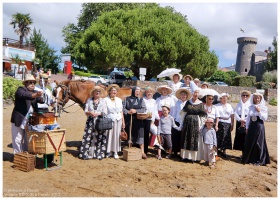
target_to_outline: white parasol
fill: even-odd
[[[172,68],[167,68],[167,69],[163,71],[158,75],[157,74],[157,78],[159,78],[173,75],[174,74],[181,72],[181,70],[180,69]]]
[[[221,95],[215,90],[213,89],[208,88],[202,89],[200,87],[199,98],[200,99],[204,102],[207,100],[205,99],[207,95],[210,95],[214,97],[214,101],[213,104],[215,104],[219,102],[220,100]]]

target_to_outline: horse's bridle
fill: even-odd
[[[55,97],[56,103],[60,104],[63,108],[66,103],[67,103],[66,100],[69,99],[71,94],[70,91],[69,87],[63,84],[60,84],[56,86],[53,91],[53,96]],[[58,88],[61,88],[63,91],[62,95],[62,99],[61,100],[58,96],[57,97],[58,93],[56,95],[55,90],[56,92]],[[56,101],[59,100],[59,102]]]

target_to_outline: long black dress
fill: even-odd
[[[139,98],[135,96],[135,88],[133,88],[132,91],[132,95],[128,97],[124,100],[124,111],[125,125],[125,129],[128,134],[130,131],[131,115],[127,113],[130,109],[136,109],[137,113],[144,113],[146,110],[145,102],[144,102],[143,98]],[[137,119],[137,114],[135,113],[136,114],[132,114],[132,125],[131,134],[132,138],[131,139],[133,144],[144,144],[144,124],[143,120],[141,120]]]
[[[256,112],[254,110],[255,108],[253,104],[250,108],[249,113],[246,124],[248,123],[249,125],[247,135],[246,134],[244,149],[242,161],[244,164],[249,163],[260,165],[263,165],[270,164],[270,159],[267,147],[265,135],[265,131],[264,122],[265,121],[260,118],[268,118],[266,117],[268,116],[264,117],[257,116]],[[265,106],[264,109],[260,112],[267,112],[267,108]],[[256,117],[256,121],[254,121],[254,117],[255,115]]]
[[[207,114],[204,109],[202,102],[200,104],[196,104],[192,103],[192,100],[188,100],[190,101],[187,101],[183,109],[182,110],[187,113],[186,114],[184,119],[181,137],[181,156],[183,159],[185,158],[193,160],[199,160],[203,159],[203,146],[202,137],[200,141],[199,137],[200,135],[199,132],[199,118],[203,117],[207,118]]]

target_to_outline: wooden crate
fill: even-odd
[[[28,142],[29,140],[28,147],[28,152],[36,154],[49,154],[56,153],[62,151],[66,151],[65,133],[66,129],[60,129],[58,130],[51,130],[39,132],[33,131],[29,131],[27,132]]]
[[[22,153],[15,154],[14,157],[14,162],[13,160],[14,166],[15,168],[25,172],[34,171],[34,170],[36,163],[36,157],[34,155],[30,154],[27,152],[20,152]]]
[[[32,113],[32,114],[29,119],[29,123],[32,125],[45,124],[52,124],[57,123],[57,118],[53,112],[49,112],[47,113]]]
[[[123,152],[123,156],[124,160],[129,161],[137,160],[141,160],[142,158],[142,153],[141,149],[137,148],[126,148],[128,149],[124,149]]]

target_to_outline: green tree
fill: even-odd
[[[11,20],[10,25],[13,25],[13,29],[14,28],[16,33],[19,35],[20,39],[20,43],[21,47],[23,43],[23,38],[26,38],[29,33],[30,33],[31,29],[29,26],[30,25],[34,22],[33,21],[30,16],[29,14],[25,14],[17,13],[12,16],[12,22]]]
[[[43,36],[40,31],[41,30],[37,31],[35,27],[33,30],[33,32],[30,37],[27,41],[33,44],[34,44],[36,51],[36,59],[40,60],[39,61],[39,63],[37,66],[44,69],[45,70],[50,69],[53,71],[58,71],[59,58],[56,54],[55,56],[56,51],[52,48],[49,46],[48,42]]]
[[[121,10],[119,9],[128,10],[133,9],[138,7],[142,8],[145,7],[149,7],[158,6],[157,4],[151,3],[97,3],[83,3],[81,13],[78,17],[78,21],[77,25],[70,23],[63,27],[62,34],[63,32],[64,41],[67,45],[61,49],[62,53],[66,54],[70,53],[72,62],[83,68],[83,63],[79,61],[81,60],[75,58],[74,49],[74,47],[77,43],[81,37],[83,32],[90,26],[92,22],[95,22],[102,13],[106,12],[110,12],[116,10]]]
[[[220,70],[215,71],[214,74],[207,80],[210,82],[216,81],[220,81],[225,82],[230,84],[229,80],[230,78],[229,74],[227,74],[227,73]]]
[[[234,78],[240,75],[239,74],[239,73],[235,71],[228,71],[226,72],[228,79],[226,83],[230,84],[228,85],[233,85],[234,83]]]
[[[277,40],[275,36],[272,43],[272,44],[274,48],[275,49],[268,54],[268,59],[269,57],[268,61],[265,66],[266,70],[269,71],[277,70]],[[270,47],[269,49],[271,49]]]
[[[186,17],[179,13],[175,12],[173,8],[150,7],[148,8],[138,8],[131,10],[118,10],[104,13],[83,33],[81,38],[76,45],[73,54],[78,59],[89,69],[101,67],[107,69],[115,65],[130,67],[137,77],[139,73],[139,67],[143,67],[147,68],[147,79],[157,74],[168,67],[173,67],[180,68],[183,74],[188,73],[195,77],[202,77],[211,75],[217,69],[218,59],[215,53],[209,51],[209,42],[208,38],[200,34],[186,21]]]

